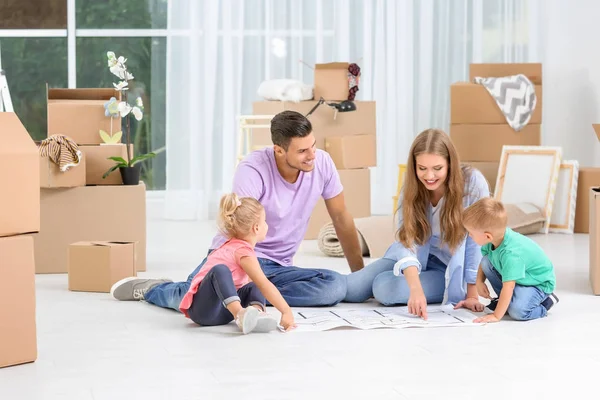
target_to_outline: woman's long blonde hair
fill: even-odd
[[[428,240],[431,234],[431,228],[427,214],[427,208],[430,202],[430,191],[419,181],[416,171],[416,157],[422,154],[434,154],[445,158],[448,164],[448,170],[445,183],[446,187],[443,206],[440,216],[441,241],[446,243],[452,252],[458,247],[466,235],[466,231],[462,223],[463,201],[466,169],[461,168],[459,157],[456,150],[447,134],[440,130],[434,129],[428,129],[419,134],[414,140],[409,153],[403,191],[403,200],[400,206],[403,218],[403,223],[397,233],[397,238],[406,248],[412,248],[415,244],[422,245]]]
[[[256,199],[249,197],[239,198],[234,192],[223,196],[220,201],[220,211],[218,220],[218,224],[221,232],[227,237],[241,239],[245,238],[250,232],[253,226],[259,222],[263,206]]]

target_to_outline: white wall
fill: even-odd
[[[540,40],[542,44],[543,80],[543,118],[542,124],[543,145],[563,146],[563,159],[577,159],[581,166],[600,166],[600,145],[591,126],[592,123],[600,123],[600,34],[600,1],[596,0],[546,0],[541,2],[542,23],[540,31]]]

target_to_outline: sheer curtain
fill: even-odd
[[[302,0],[238,0],[206,1],[180,0],[170,2],[167,53],[167,187],[165,199],[165,217],[169,219],[205,219],[214,217],[220,195],[230,190],[236,159],[237,115],[251,113],[259,84],[265,79],[292,78],[312,84],[313,72],[310,66],[320,62],[345,61],[356,62],[361,66],[362,74],[357,100],[375,100],[377,105],[378,166],[372,169],[372,213],[378,214],[390,213],[397,177],[397,164],[405,162],[410,144],[415,135],[428,127],[449,128],[449,87],[452,82],[468,79],[468,67],[471,62],[538,62],[539,0],[503,0],[494,2],[479,0]]]

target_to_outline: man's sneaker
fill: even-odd
[[[496,298],[497,299],[492,299],[490,303],[486,307],[492,311],[492,312],[495,311],[496,307],[497,307],[498,299]]]
[[[553,306],[559,302],[559,300],[557,296],[553,293],[552,293],[540,304],[544,307],[545,307],[548,312]]]
[[[259,315],[259,311],[257,308],[250,306],[239,311],[235,319],[237,326],[242,330],[243,334],[247,334],[251,332],[256,328]]]
[[[159,284],[170,282],[173,281],[166,279],[146,279],[133,277],[129,277],[116,282],[111,288],[110,294],[117,300],[126,301],[138,300],[139,301],[144,300],[146,292],[150,289]]]
[[[256,326],[254,330],[256,332],[266,333],[277,329],[278,324],[277,320],[272,317],[265,312],[260,312],[258,317]]]

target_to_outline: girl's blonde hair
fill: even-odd
[[[452,252],[458,247],[466,235],[466,231],[462,223],[463,200],[465,181],[465,175],[470,172],[469,167],[461,167],[457,151],[446,133],[437,129],[429,129],[420,133],[415,139],[411,147],[407,162],[407,167],[403,191],[403,200],[400,206],[403,218],[403,223],[397,233],[397,238],[406,248],[412,248],[415,244],[422,245],[428,240],[431,234],[431,228],[426,211],[430,201],[430,191],[419,181],[416,171],[416,157],[422,154],[431,154],[438,155],[446,159],[448,166],[448,170],[445,183],[446,189],[444,196],[444,202],[440,217],[441,241],[446,243]]]
[[[259,222],[261,213],[264,209],[262,205],[256,199],[249,197],[240,198],[234,192],[223,196],[220,201],[220,210],[218,222],[219,228],[224,235],[230,238],[236,238],[241,239],[247,236],[250,232],[253,226]]]

